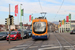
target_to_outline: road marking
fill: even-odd
[[[70,46],[62,46],[65,47],[72,47]]]
[[[28,48],[34,48],[39,46],[32,46]]]
[[[15,46],[18,47],[28,46],[30,45],[18,45],[20,46]]]
[[[52,47],[40,48],[38,50],[50,49],[60,48],[60,46],[55,46],[53,47]],[[62,46],[66,48],[69,47],[71,46],[69,46]]]
[[[42,45],[41,47],[52,46],[54,45]]]
[[[8,49],[11,50],[22,50],[22,48],[11,48],[13,49]]]
[[[73,46],[75,46],[74,44]]]
[[[8,50],[22,50],[26,47],[18,47],[20,48],[14,47],[16,48],[11,48]]]
[[[53,47],[49,47],[37,49],[40,50],[49,49],[60,48],[60,46],[57,46]]]

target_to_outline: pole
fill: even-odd
[[[65,33],[66,31],[66,27],[67,29],[66,25],[66,21],[65,24]]]
[[[64,23],[64,33],[65,31],[65,21]]]
[[[19,24],[19,9],[18,11],[18,26]]]
[[[60,27],[58,28],[59,30],[59,34],[60,32]]]
[[[62,25],[61,27],[61,34],[62,32]]]
[[[9,45],[10,43],[10,23],[9,25]],[[9,5],[9,16],[10,14],[10,3]]]
[[[71,18],[70,20],[70,32],[71,30]]]
[[[20,13],[20,23],[21,22],[20,26],[22,31],[21,33],[22,41],[23,39],[23,28],[22,23],[23,25],[22,20],[21,14]],[[21,7],[22,3],[20,6],[20,11],[21,13]]]
[[[22,19],[21,14],[20,15],[20,22],[22,22]],[[21,7],[22,3],[20,6],[20,13],[21,13]],[[20,26],[22,30],[22,25],[20,25]]]
[[[22,31],[22,41],[23,39],[23,35],[24,35],[23,31],[24,27],[24,8],[23,10],[23,20]]]
[[[23,10],[23,28],[24,26],[24,8]]]

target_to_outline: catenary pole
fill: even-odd
[[[9,25],[9,45],[10,43],[10,23]],[[9,5],[9,16],[10,14],[10,3]],[[9,20],[9,22],[10,22],[10,21]]]

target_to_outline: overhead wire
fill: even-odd
[[[43,13],[43,9],[41,5],[40,0],[38,0],[39,2],[40,7]]]
[[[56,17],[62,6],[64,2],[64,0],[63,0],[61,4],[59,9],[58,10],[56,15],[54,16]]]

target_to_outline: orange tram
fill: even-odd
[[[43,18],[36,18],[38,19],[34,19],[32,22],[32,39],[48,39],[49,38],[48,29],[48,23],[47,19]]]

